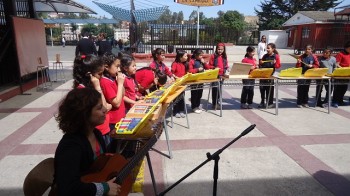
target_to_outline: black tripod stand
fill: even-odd
[[[256,125],[254,124],[252,125],[251,125],[247,128],[237,137],[227,144],[222,148],[216,151],[214,154],[209,154],[211,153],[207,152],[207,159],[179,180],[162,192],[158,194],[158,196],[162,196],[164,195],[192,174],[207,163],[212,160],[215,160],[213,176],[214,181],[213,188],[213,196],[216,196],[217,194],[217,189],[218,169],[218,163],[220,158],[219,156],[224,150],[243,136],[247,134],[252,130],[254,129]]]

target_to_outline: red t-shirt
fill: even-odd
[[[139,88],[139,92],[142,93],[145,91],[143,90],[149,89],[154,83],[154,79],[155,77],[154,72],[150,69],[144,68],[136,71],[135,78],[137,82],[143,89]]]
[[[158,64],[158,69],[163,73],[170,77],[172,77],[172,73],[168,67],[162,62],[160,63],[162,64]],[[157,68],[157,64],[156,61],[153,61],[149,66],[150,68],[155,69]]]
[[[175,76],[180,77],[184,76],[186,73],[186,69],[184,63],[178,62],[173,62],[171,66],[171,71]]]
[[[350,65],[350,54],[346,54],[343,52],[341,52],[337,54],[336,58],[336,62],[338,62],[341,67],[349,67]]]
[[[102,133],[102,135],[108,134],[110,132],[110,128],[109,126],[110,122],[110,118],[109,113],[106,113],[106,117],[104,123],[95,127],[97,129]],[[85,85],[81,84],[80,83],[77,87],[78,89],[85,88]]]
[[[100,84],[105,97],[108,103],[111,103],[111,99],[112,101],[117,95],[117,91],[118,87],[116,82],[114,79],[103,76],[100,80]],[[117,123],[118,122],[124,117],[125,117],[125,107],[123,99],[122,100],[120,106],[117,108],[113,106],[112,105],[112,109],[109,111],[110,117],[110,123],[113,124]]]
[[[125,76],[124,84],[125,92],[125,96],[135,101],[136,99],[136,86],[134,78],[127,76],[126,78]],[[131,108],[132,106],[133,105],[125,102],[125,106],[127,110]]]
[[[213,53],[210,58],[208,68],[211,69],[219,68],[219,75],[224,75],[224,70],[227,69],[228,69],[228,62],[226,59],[226,63],[224,66],[224,61],[222,55],[218,56],[217,59],[217,63],[216,68],[214,64],[215,56]]]
[[[257,68],[256,59],[254,58],[244,57],[246,58],[242,59],[242,63],[247,63],[252,65],[253,67],[254,65],[254,69]],[[248,72],[250,73],[252,70],[252,69]]]

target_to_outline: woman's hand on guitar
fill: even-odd
[[[108,195],[112,195],[110,196],[115,195],[113,196],[118,195],[119,195],[119,194],[121,190],[121,186],[117,184],[114,182],[116,179],[116,177],[114,177],[114,178],[108,181],[107,182],[108,186],[109,184],[109,190]]]

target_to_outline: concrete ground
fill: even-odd
[[[209,110],[200,114],[191,113],[189,100],[190,92],[186,92],[186,102],[189,112],[190,129],[186,128],[186,118],[174,118],[174,126],[170,127],[170,118],[167,118],[169,135],[173,158],[169,159],[153,151],[150,152],[158,193],[164,190],[207,159],[206,152],[213,153],[224,146],[236,137],[246,128],[252,124],[257,124],[255,129],[222,152],[219,162],[219,175],[217,191],[218,195],[350,195],[350,106],[341,106],[337,108],[331,108],[331,113],[327,115],[327,110],[323,108],[296,108],[296,86],[280,86],[279,91],[279,115],[274,115],[274,109],[261,110],[256,108],[261,99],[259,89],[255,87],[254,110],[240,110],[240,101],[241,86],[223,87],[223,116],[219,117],[219,111]],[[65,66],[66,82],[54,82],[52,90],[38,91],[34,88],[24,92],[28,95],[19,95],[8,100],[0,103],[0,195],[23,195],[22,186],[25,177],[32,168],[43,159],[53,156],[57,145],[62,135],[54,119],[59,102],[71,88],[72,84],[71,75],[71,65],[74,55],[74,48],[69,46],[64,48],[48,46],[49,59],[53,61],[55,53],[60,53]],[[214,163],[212,160],[190,176],[167,194],[172,196],[195,195],[212,195],[213,187],[213,169]],[[245,47],[241,46],[227,47],[229,62],[239,62],[245,54]],[[294,66],[295,58],[288,55],[292,50],[284,49],[280,51],[283,68]],[[149,170],[145,167],[144,195],[154,195]],[[160,139],[156,144],[155,148],[167,154],[167,148],[164,131]],[[310,102],[314,102],[315,86],[311,86],[310,91]],[[208,92],[206,88],[201,102],[205,105]],[[138,63],[139,68],[147,63]],[[345,98],[350,96],[349,90]],[[55,73],[51,69],[51,76]]]

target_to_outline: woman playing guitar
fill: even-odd
[[[57,189],[53,194],[64,195],[118,195],[121,190],[121,186],[115,183],[115,177],[107,181],[86,183],[81,180],[82,176],[86,175],[94,161],[99,155],[106,152],[106,147],[100,131],[94,128],[103,123],[105,119],[107,109],[102,105],[101,96],[99,92],[90,88],[83,88],[81,89],[75,89],[71,90],[60,104],[58,114],[56,118],[59,128],[63,131],[64,135],[59,143],[55,153],[55,167],[54,184]]]

